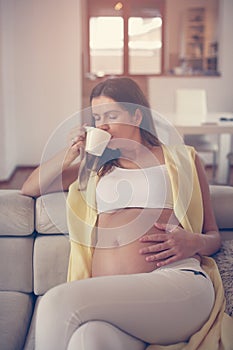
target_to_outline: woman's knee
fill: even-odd
[[[85,350],[101,350],[105,349],[114,350],[143,350],[146,348],[146,344],[132,336],[124,332],[110,323],[102,321],[89,321],[78,328],[74,333],[71,338],[69,343],[68,350],[78,350],[76,349]]]
[[[71,292],[74,294],[70,289],[68,284],[62,284],[51,289],[41,298],[38,305],[36,323],[36,349],[56,349],[66,349],[71,336],[75,330],[80,326],[81,322],[78,316],[78,312],[77,307],[75,310],[74,303],[75,297],[71,298]],[[50,344],[50,348],[49,346],[45,344]]]
[[[38,314],[40,318],[40,316],[51,317],[57,317],[61,318],[63,316],[69,317],[76,309],[77,313],[79,309],[84,304],[85,298],[85,293],[86,289],[84,284],[80,283],[65,283],[52,288],[44,294],[40,301],[38,309]]]
[[[57,317],[56,316],[59,311],[60,313],[60,309],[64,304],[62,300],[63,290],[64,288],[62,284],[61,286],[57,286],[51,289],[43,295],[39,302],[37,314],[37,318]]]

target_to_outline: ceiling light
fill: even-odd
[[[116,11],[120,11],[123,7],[123,4],[120,2],[119,2],[115,4],[114,8]]]

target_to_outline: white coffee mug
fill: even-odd
[[[97,156],[101,156],[103,153],[109,142],[111,138],[111,136],[108,132],[101,129],[89,126],[86,126],[85,129],[87,133],[86,136],[86,143],[85,150],[90,154]]]

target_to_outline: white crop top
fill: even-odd
[[[173,208],[173,204],[172,189],[167,169],[165,165],[156,166],[142,169],[127,169],[116,167],[109,173],[101,177],[97,185],[96,192],[97,209],[98,213],[112,211],[119,209],[136,207],[145,208]]]

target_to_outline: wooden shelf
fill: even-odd
[[[205,67],[205,53],[206,49],[205,47],[206,43],[205,36],[205,7],[198,7],[196,8],[189,8],[186,13],[185,18],[185,59],[191,61],[197,60],[197,62],[193,62],[194,66],[190,67],[194,69],[199,69],[203,70]]]

